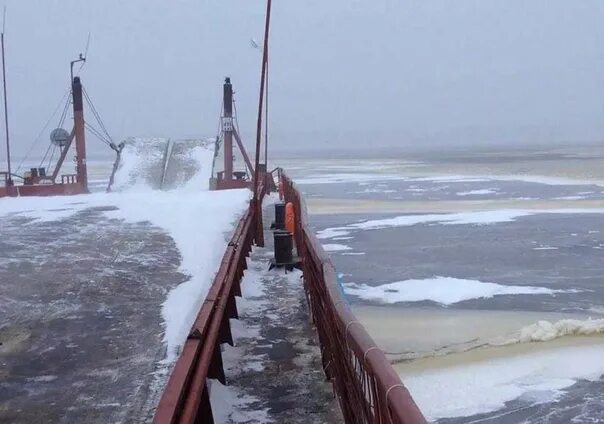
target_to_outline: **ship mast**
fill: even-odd
[[[8,178],[7,183],[12,186],[12,177],[11,162],[10,147],[9,128],[8,111],[7,88],[6,74],[5,53],[5,43],[4,39],[6,16],[6,6],[4,9],[3,27],[1,32],[0,37],[2,60],[3,84],[4,106],[5,134],[6,147],[7,155]]]

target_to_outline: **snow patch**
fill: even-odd
[[[247,423],[251,422],[258,423],[266,423],[273,422],[268,417],[268,409],[248,410],[243,407],[258,401],[258,398],[240,393],[233,387],[229,387],[222,385],[218,380],[211,380],[210,390],[210,399],[214,421],[218,424],[229,423]]]

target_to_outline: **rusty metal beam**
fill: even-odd
[[[86,153],[85,131],[85,127],[82,92],[82,85],[79,77],[74,77],[72,83],[73,110],[74,112],[74,125],[77,168],[76,172],[77,174],[78,182],[82,187],[84,192],[88,192],[87,164]]]
[[[235,128],[233,131],[233,135],[236,141],[241,152],[247,167],[249,171],[251,176],[254,176],[254,169],[252,164],[246,151],[238,132],[237,132]]]

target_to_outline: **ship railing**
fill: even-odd
[[[61,184],[73,184],[77,182],[77,175],[75,174],[66,174],[61,176]]]
[[[323,369],[327,377],[331,382],[346,423],[415,424],[426,423],[425,418],[389,361],[354,315],[338,284],[335,267],[308,225],[306,205],[303,198],[293,182],[283,171],[279,170],[280,187],[286,202],[292,202],[297,215],[294,238],[298,254],[302,259],[304,286],[313,322],[317,332],[321,348]]]
[[[233,344],[229,319],[238,317],[235,296],[241,296],[240,283],[247,265],[246,259],[257,236],[255,226],[256,222],[263,218],[258,214],[258,208],[251,202],[249,207],[239,221],[225,251],[217,273],[206,297],[191,328],[189,335],[175,364],[156,410],[153,422],[158,424],[187,423],[213,423],[212,407],[210,402],[208,379],[216,379],[226,385],[221,350],[221,343]],[[266,193],[265,184],[260,184],[258,195],[260,203]]]

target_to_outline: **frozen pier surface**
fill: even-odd
[[[234,224],[247,207],[249,192],[245,190],[211,192],[207,190],[213,152],[196,144],[173,149],[175,169],[167,169],[173,190],[154,190],[154,177],[162,173],[152,166],[141,172],[125,172],[115,180],[123,183],[122,191],[66,197],[0,199],[0,423],[126,423],[150,421],[170,367],[187,335],[219,264]],[[125,155],[124,170],[134,170],[131,156]],[[146,149],[154,151],[152,143]],[[159,160],[154,166],[163,166]]]
[[[318,341],[310,320],[300,271],[286,272],[282,269],[268,270],[269,260],[272,256],[272,233],[265,232],[266,248],[255,248],[248,262],[249,266],[242,281],[242,298],[237,298],[239,315],[239,320],[231,320],[235,346],[223,345],[223,351],[227,386],[222,386],[218,381],[212,381],[210,393],[215,418],[217,423],[254,423],[263,422],[286,423],[338,423],[343,422],[330,384],[326,380],[322,367]]]

